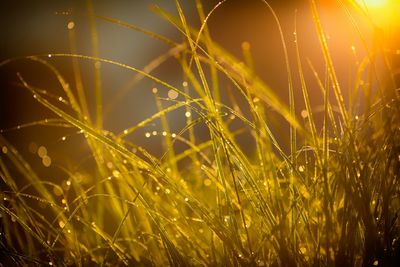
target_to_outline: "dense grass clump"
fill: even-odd
[[[224,0],[206,15],[199,0],[196,6],[202,24],[198,30],[189,25],[178,1],[176,0],[177,18],[155,6],[154,11],[179,30],[184,40],[180,43],[130,24],[106,17],[97,16],[89,9],[88,17],[95,33],[95,21],[100,20],[141,32],[172,47],[166,56],[171,57],[179,64],[183,78],[179,87],[153,76],[152,69],[162,63],[163,56],[152,62],[144,70],[97,56],[96,34],[92,34],[93,54],[89,56],[75,53],[28,56],[24,59],[46,68],[56,78],[63,95],[52,94],[50,88],[37,88],[21,73],[17,74],[19,86],[30,92],[35,100],[57,116],[17,127],[39,126],[45,131],[52,131],[50,126],[56,126],[66,133],[73,128],[86,144],[90,157],[75,165],[59,162],[58,174],[62,181],[47,180],[4,136],[5,128],[0,136],[0,175],[2,179],[0,262],[4,265],[63,265],[196,266],[393,266],[400,260],[399,188],[400,156],[400,96],[395,84],[395,71],[386,64],[383,71],[376,71],[378,55],[387,63],[387,56],[394,51],[369,51],[362,64],[353,63],[359,75],[350,83],[357,103],[346,104],[315,2],[309,1],[325,67],[316,70],[313,63],[301,57],[301,47],[295,46],[295,58],[290,58],[279,20],[267,2],[263,2],[267,10],[271,11],[279,29],[287,72],[289,101],[284,101],[255,74],[249,44],[243,44],[244,63],[233,57],[211,39],[207,21],[216,9],[223,8]],[[156,113],[118,133],[105,129],[99,63],[111,65],[133,72],[136,80],[149,79],[154,83]],[[147,138],[159,138],[161,154],[152,153],[142,144],[129,137],[153,123],[160,125],[158,131],[143,132]],[[86,99],[78,66],[84,62],[94,63],[94,99]],[[56,59],[72,59],[75,83],[68,83],[55,65]],[[185,125],[177,133],[171,130],[172,119],[169,113],[185,114]],[[309,98],[311,86],[320,93],[319,114]],[[45,151],[39,152],[44,165],[51,165]],[[276,132],[285,132],[289,144],[284,144],[284,138],[275,136]],[[304,73],[306,68],[314,75],[311,83]],[[8,60],[0,64],[3,69],[16,60]],[[295,99],[295,91],[301,91],[302,99]],[[277,124],[272,123],[271,114],[279,119]],[[67,134],[60,139],[68,143]]]

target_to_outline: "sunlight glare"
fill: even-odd
[[[356,1],[360,6],[365,7],[381,7],[385,5],[387,1],[388,0],[356,0]]]

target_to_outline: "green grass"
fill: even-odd
[[[354,92],[362,90],[360,101],[365,105],[364,111],[354,116],[354,103],[346,104],[320,20],[315,1],[309,1],[325,65],[325,69],[315,69],[312,62],[302,58],[300,45],[294,58],[289,57],[284,36],[277,17],[266,1],[266,9],[271,11],[279,27],[287,70],[289,101],[281,100],[256,74],[249,45],[243,45],[244,64],[213,42],[206,23],[212,12],[224,6],[222,1],[206,15],[200,0],[196,1],[200,20],[204,22],[199,30],[190,26],[177,0],[178,18],[156,7],[152,10],[177,28],[185,40],[180,44],[165,37],[115,19],[95,15],[91,6],[88,15],[92,32],[93,56],[76,54],[71,34],[72,49],[70,54],[51,54],[52,61],[61,58],[72,59],[75,85],[69,85],[63,76],[44,54],[24,58],[45,66],[57,79],[64,92],[60,101],[55,100],[48,88],[37,88],[18,73],[19,84],[31,93],[35,100],[54,113],[59,119],[46,119],[17,127],[44,126],[46,131],[51,131],[50,126],[76,128],[85,139],[95,167],[87,169],[83,166],[63,167],[68,182],[60,184],[43,179],[32,165],[0,134],[0,175],[2,179],[1,226],[1,263],[8,265],[74,265],[197,266],[390,266],[400,259],[399,211],[400,133],[400,104],[399,91],[392,82],[395,71],[390,69],[384,78],[376,75],[374,61],[379,51],[369,51],[364,64],[355,65],[359,74],[352,82]],[[158,112],[120,133],[114,133],[103,129],[103,99],[100,70],[94,66],[95,99],[86,99],[79,66],[85,61],[114,65],[135,74],[136,83],[143,79],[151,79],[160,91],[174,90],[180,96],[175,100],[162,98],[155,92],[155,102]],[[143,70],[112,60],[98,57],[98,41],[96,35],[96,19],[141,32],[172,47],[171,51],[153,61]],[[130,141],[129,136],[156,121],[162,128],[157,134],[163,141],[162,156],[152,155],[145,147]],[[175,58],[181,68],[184,85],[179,88],[154,76],[150,72],[165,60],[165,56]],[[313,83],[319,86],[323,121],[316,121],[316,112],[309,98],[310,83],[303,74],[306,68],[314,74]],[[269,113],[282,118],[278,130],[290,127],[288,147],[274,136]],[[167,115],[178,110],[190,113],[186,121],[186,126],[176,133],[171,132],[171,121]],[[255,145],[251,156],[238,141],[239,136],[247,136]],[[199,137],[195,127],[207,128],[208,138]],[[296,105],[304,106],[303,117],[296,113]],[[376,80],[388,80],[378,88],[372,88]],[[303,99],[295,99],[294,90],[301,90]],[[294,86],[293,75],[299,78],[300,86]],[[371,82],[362,85],[363,74]],[[13,60],[0,63],[3,69]],[[227,81],[232,89],[225,95]],[[82,175],[91,182],[82,183]],[[91,104],[95,107],[91,115]]]

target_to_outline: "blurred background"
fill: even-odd
[[[90,25],[88,1],[18,1],[3,3],[0,12],[0,61],[12,58],[18,59],[0,67],[0,129],[6,130],[1,134],[27,156],[28,162],[39,163],[44,159],[37,155],[38,148],[44,146],[53,164],[68,160],[73,167],[88,153],[84,140],[77,130],[45,126],[37,126],[15,129],[20,125],[56,116],[37,103],[28,91],[20,86],[17,73],[21,74],[27,82],[39,88],[47,90],[50,98],[64,95],[53,74],[43,65],[22,58],[26,56],[71,52],[71,37],[77,54],[93,55]],[[400,50],[397,36],[399,24],[391,14],[398,14],[398,1],[367,1],[370,16],[377,27],[371,27],[371,21],[361,12],[356,13],[350,2],[344,3],[348,10],[335,0],[317,1],[322,21],[336,69],[347,102],[351,100],[350,96],[357,65],[364,59],[366,52],[362,39],[370,49],[383,49],[389,56],[388,60],[393,68],[399,67]],[[242,45],[245,41],[250,44],[256,72],[276,93],[284,102],[288,103],[287,74],[279,31],[273,16],[262,0],[228,0],[215,10],[208,22],[212,38],[235,57],[243,61]],[[168,90],[147,79],[134,82],[135,73],[115,66],[103,63],[99,66],[103,96],[104,128],[117,134],[157,112],[153,89],[156,85],[159,97],[168,97]],[[308,1],[294,0],[287,1],[271,0],[270,4],[279,18],[287,44],[295,87],[296,107],[298,114],[304,108],[295,59],[294,31],[297,24],[297,37],[312,104],[317,114],[324,102],[306,60],[311,61],[323,78],[325,68]],[[142,69],[155,59],[168,53],[171,48],[167,45],[141,33],[102,19],[95,20],[98,38],[98,56]],[[110,1],[91,0],[94,14],[119,20],[136,25],[180,43],[185,39],[174,26],[152,11],[152,6],[156,5],[176,16],[175,1],[159,0]],[[177,87],[182,88],[183,76],[182,71],[173,56],[169,56],[153,71],[153,75]],[[148,149],[156,155],[161,155],[161,136],[155,136],[150,139],[146,137],[146,133],[159,132],[162,128],[158,122],[135,132],[127,139]],[[94,62],[79,59],[83,85],[92,117],[94,114]],[[55,66],[73,88],[75,84],[71,58],[63,57],[43,57]],[[181,1],[189,23],[198,28],[200,24],[194,1]],[[184,127],[186,119],[182,110],[170,115],[171,131],[178,132]],[[273,130],[283,144],[288,142],[288,125],[281,125]],[[252,150],[251,141],[248,137],[239,140],[250,155]],[[203,1],[206,14],[216,5],[217,1]],[[384,73],[388,70],[382,62],[377,61],[377,71]],[[353,27],[346,12],[351,12],[359,28]],[[206,129],[198,129],[199,133],[207,136]],[[277,119],[277,124],[283,124],[282,120]],[[223,91],[229,85],[221,85]]]

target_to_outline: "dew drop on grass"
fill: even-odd
[[[154,136],[158,135],[157,134],[157,131],[153,131],[152,134]]]
[[[185,117],[189,118],[191,115],[191,114],[188,110],[185,114]]]
[[[113,170],[112,174],[113,174],[114,177],[119,178],[120,176],[120,172],[117,170]]]
[[[171,190],[170,192],[170,189],[166,188],[168,189],[165,189],[165,193],[168,194],[170,194]]]
[[[64,135],[61,139],[62,139],[63,142],[64,140],[65,142],[66,138]]]
[[[45,167],[49,167],[51,164],[51,158],[49,156],[45,155],[42,159],[42,163]]]
[[[187,87],[188,85],[188,84],[185,80],[182,84],[183,87]]]
[[[146,138],[149,138],[151,136],[150,132],[146,132],[145,135]]]
[[[158,90],[155,86],[153,89],[152,87],[152,91],[155,95],[158,91]]]
[[[171,135],[172,138],[175,138],[176,136],[175,132],[174,134],[173,132]]]
[[[205,186],[210,186],[212,182],[211,180],[207,178],[208,179],[205,179],[203,183],[204,183]]]
[[[40,146],[37,151],[37,153],[39,157],[43,158],[47,155],[47,151],[46,147],[42,146]]]
[[[305,168],[303,165],[300,165],[298,168],[299,172],[304,172]]]
[[[71,181],[67,180],[66,183],[67,186],[70,186],[71,185]]]
[[[51,58],[53,56],[50,54],[48,54],[48,58]]]
[[[171,90],[168,91],[168,97],[171,99],[176,99],[178,96],[178,92],[175,92],[177,91],[171,89]]]
[[[106,164],[107,168],[112,169],[113,167],[113,163],[111,162],[107,162]]]
[[[186,197],[184,200],[186,201],[184,202],[188,202],[189,200],[190,199]]]
[[[301,111],[301,117],[304,119],[308,117],[308,114],[307,109],[306,111],[305,109]]]
[[[71,22],[68,22],[67,27],[70,31],[71,30],[75,27],[75,23],[73,21],[69,21]]]
[[[167,134],[166,130],[165,132],[164,130],[162,133],[163,136],[166,136]]]
[[[5,146],[3,146],[2,149],[2,153],[7,154],[8,150],[9,149]]]

